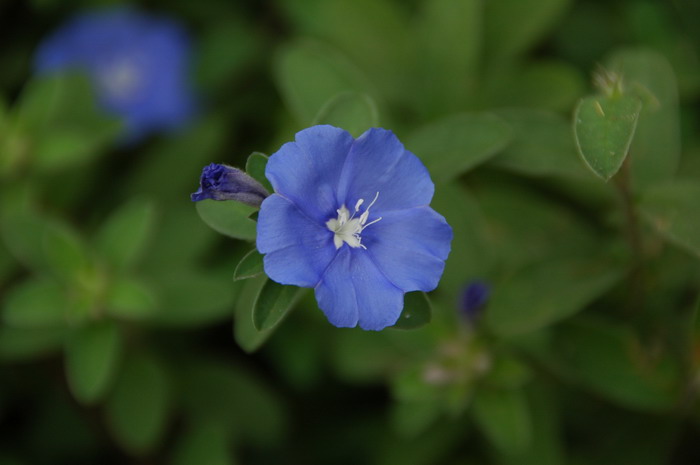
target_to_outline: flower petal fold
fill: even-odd
[[[354,205],[360,198],[370,202],[379,191],[379,196],[373,210],[377,212],[410,208],[430,204],[434,191],[434,185],[427,170],[420,160],[405,148],[392,131],[372,127],[355,141],[345,163],[338,188],[338,202],[347,206]]]
[[[382,273],[363,249],[352,249],[345,244],[323,274],[321,282],[316,286],[315,293],[319,306],[327,317],[330,323],[338,327],[355,327],[358,323],[363,330],[381,330],[396,323],[403,308],[403,291],[394,286]]]
[[[266,175],[277,193],[287,197],[310,217],[322,224],[332,216],[339,207],[336,196],[336,191],[341,171],[354,140],[347,131],[327,125],[319,125],[297,132],[295,142],[286,143],[270,158],[266,168]]]
[[[333,234],[326,228],[311,220],[286,198],[273,194],[264,201],[259,212],[256,244],[260,253],[264,254],[264,268],[267,275],[277,283],[307,287],[314,287],[320,280],[323,272],[336,254],[336,250],[333,244]]]
[[[363,243],[377,266],[390,281],[405,292],[420,290],[425,292],[433,290],[437,286],[444,269],[444,262],[450,251],[450,245],[453,235],[452,230],[444,218],[428,206],[382,213],[383,219],[367,228],[363,235]]]

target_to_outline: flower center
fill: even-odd
[[[361,242],[361,232],[369,226],[381,220],[381,217],[367,223],[370,209],[378,199],[379,193],[378,191],[374,199],[361,215],[355,219],[355,214],[359,212],[360,208],[364,202],[364,199],[359,199],[355,206],[352,216],[344,204],[337,211],[339,217],[330,219],[326,223],[327,228],[334,233],[334,244],[337,250],[345,243],[354,248],[367,248]]]

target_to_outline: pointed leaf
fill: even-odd
[[[432,310],[429,298],[424,292],[411,292],[404,295],[404,308],[399,318],[393,328],[400,329],[415,329],[421,327],[430,322],[432,313]]]
[[[495,389],[480,389],[474,399],[474,414],[476,423],[491,443],[495,447],[501,452],[507,454],[516,454],[526,449],[532,440],[532,427],[531,412],[524,393],[518,389],[499,390]]]
[[[269,157],[263,153],[259,152],[254,152],[247,158],[245,169],[246,173],[262,184],[270,193],[274,192],[274,189],[265,175],[265,170]]]
[[[262,288],[254,304],[252,317],[255,328],[260,331],[271,329],[277,326],[293,307],[301,295],[302,289],[295,286],[287,286],[279,284],[269,279]]]
[[[234,272],[234,281],[252,278],[259,276],[264,273],[263,260],[263,256],[255,249],[253,249],[244,256],[238,264]]]
[[[143,283],[130,277],[116,279],[109,287],[106,294],[105,303],[107,307],[107,312],[113,316],[130,320],[138,320],[147,318],[153,314],[156,308],[156,297],[149,287]]]
[[[579,152],[588,167],[605,181],[609,180],[620,168],[626,157],[634,135],[642,104],[638,97],[621,95],[607,98],[599,96],[585,98],[579,104],[574,115],[574,125],[576,141]]]

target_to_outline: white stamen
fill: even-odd
[[[379,193],[378,191],[370,204],[360,216],[359,218],[355,218],[355,213],[357,213],[364,202],[364,199],[359,199],[355,205],[354,211],[351,216],[348,209],[343,205],[337,212],[339,217],[330,219],[326,223],[327,228],[334,233],[334,244],[337,250],[345,243],[354,248],[366,248],[361,242],[361,232],[367,227],[383,219],[380,217],[368,223],[367,222],[371,208],[378,199]]]

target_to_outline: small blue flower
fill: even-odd
[[[188,121],[194,110],[193,99],[188,82],[188,74],[190,70],[190,40],[181,25],[169,19],[150,15],[128,8],[116,8],[83,13],[70,20],[40,44],[35,57],[35,69],[41,74],[77,70],[86,72],[93,84],[102,107],[107,111],[123,118],[126,126],[124,140],[133,142],[152,132],[178,128]]]
[[[212,163],[203,168],[200,180],[200,186],[197,192],[191,194],[191,201],[199,201],[207,199],[220,200],[235,200],[258,208],[262,202],[269,194],[265,188],[257,181],[239,169],[225,165]]]
[[[329,126],[315,126],[297,133],[295,142],[285,143],[269,160],[265,174],[276,191],[263,202],[259,213],[257,231],[257,249],[264,254],[264,271],[273,280],[282,284],[314,288],[318,304],[332,324],[338,327],[360,327],[366,330],[379,330],[395,324],[402,311],[404,293],[411,291],[431,291],[437,286],[450,250],[452,230],[443,217],[429,207],[435,189],[427,170],[417,157],[408,151],[390,130],[371,128],[356,140],[345,130]]]
[[[460,305],[460,312],[466,317],[469,322],[474,323],[478,318],[489,299],[491,291],[490,285],[484,281],[474,280],[469,283],[464,289],[462,295]]]

